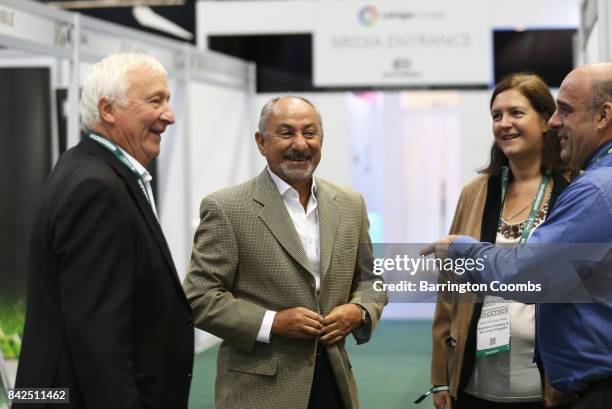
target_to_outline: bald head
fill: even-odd
[[[612,63],[598,63],[584,66],[586,72],[584,73],[590,78],[591,96],[588,100],[591,111],[593,112],[597,111],[604,103],[612,101]]]
[[[298,103],[302,102],[305,103],[311,107],[315,113],[319,122],[319,126],[321,130],[323,129],[321,116],[318,110],[314,104],[306,98],[300,96],[296,96],[288,95],[290,96],[278,97],[273,98],[266,103],[263,107],[260,114],[260,118],[258,126],[258,131],[263,134],[265,131],[270,117],[273,112],[275,105],[280,101],[292,103]]]
[[[612,62],[603,62],[599,63],[586,64],[576,68],[571,72],[585,72],[594,77],[601,77],[608,76],[612,75]]]
[[[557,109],[549,122],[550,127],[556,130],[562,147],[561,158],[571,165],[579,168],[583,167],[596,150],[612,138],[612,63],[600,63],[581,66],[570,72],[562,82],[557,99]]]
[[[585,64],[576,68],[571,72],[583,71],[591,73],[593,75],[599,75],[604,74],[607,72],[608,74],[612,72],[612,63],[608,62],[602,62],[598,63]]]

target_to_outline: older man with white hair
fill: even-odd
[[[161,228],[146,166],[160,151],[161,135],[175,120],[169,101],[170,97],[165,70],[156,59],[142,54],[122,53],[109,56],[91,67],[85,80],[81,106],[82,125],[87,134],[79,144],[61,156],[42,191],[32,235],[26,322],[16,384],[16,388],[69,388],[69,402],[63,408],[187,408],[193,358],[193,329],[190,307],[185,297]],[[32,408],[47,408],[48,400],[26,405]]]

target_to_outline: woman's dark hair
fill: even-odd
[[[508,90],[515,89],[528,99],[531,105],[534,109],[544,120],[548,121],[552,116],[556,108],[555,102],[548,87],[541,77],[537,75],[529,73],[515,73],[504,77],[496,86],[492,94],[490,102],[490,109],[496,97],[501,93]],[[560,144],[555,132],[550,129],[544,135],[542,158],[542,172],[547,173],[558,170],[562,172],[567,171],[567,168],[561,160],[560,155]],[[479,173],[491,175],[500,173],[502,167],[508,165],[508,159],[494,141],[491,151],[489,164],[484,168],[479,171]]]

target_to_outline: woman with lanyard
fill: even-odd
[[[489,165],[481,171],[479,176],[463,188],[451,228],[451,234],[470,235],[480,240],[506,245],[524,242],[538,225],[543,221],[560,193],[567,185],[567,172],[559,158],[560,146],[556,136],[549,130],[548,121],[555,110],[555,104],[548,88],[539,76],[528,74],[512,74],[498,83],[492,94],[490,105],[494,138]],[[535,340],[535,306],[505,301],[499,298],[487,296],[482,301],[474,293],[465,298],[440,298],[437,303],[432,330],[433,341],[431,381],[435,409],[502,409],[530,409],[558,406],[571,402],[571,398],[552,389],[541,376],[533,359]],[[499,324],[492,333],[488,324],[493,318]]]

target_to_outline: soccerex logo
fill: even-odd
[[[370,5],[366,5],[361,8],[358,13],[358,18],[362,25],[368,26],[372,26],[379,20],[380,16],[378,9],[374,6]]]

